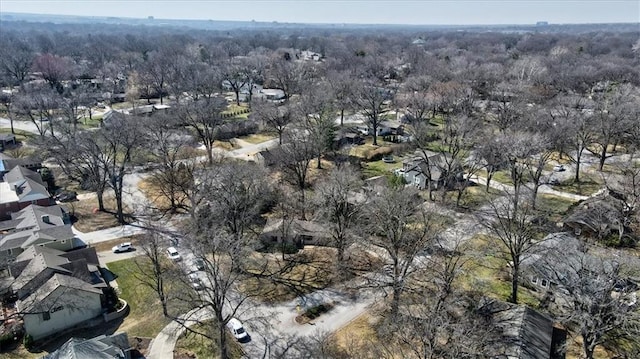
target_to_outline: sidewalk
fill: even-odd
[[[72,230],[76,237],[83,241],[87,245],[108,241],[120,238],[126,237],[145,232],[146,230],[143,228],[135,225],[127,225],[109,228],[101,230],[90,232],[85,233],[81,232],[72,226]]]

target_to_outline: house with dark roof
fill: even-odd
[[[430,183],[432,189],[436,190],[445,187],[452,186],[451,182],[462,178],[462,167],[457,164],[452,162],[453,160],[440,153],[426,151],[426,157],[421,151],[417,151],[415,156],[407,160],[403,161],[403,169],[402,173],[407,184],[414,186],[421,190],[426,189]],[[456,172],[449,176],[448,172],[452,170]]]
[[[110,335],[101,335],[97,337],[89,339],[76,338],[72,338],[55,351],[45,356],[43,359],[81,359],[85,358],[100,359],[131,359],[131,350],[126,332],[120,332]]]
[[[555,326],[551,318],[524,305],[517,305],[495,300],[488,300],[481,304],[480,310],[488,316],[493,325],[497,329],[496,338],[490,344],[491,358],[502,359],[560,359],[565,357],[562,349],[566,340],[566,332]]]
[[[81,246],[80,242],[75,240],[75,236],[72,230],[68,214],[58,205],[46,207],[35,205],[30,205],[17,212],[12,214],[11,219],[0,222],[0,269],[5,264],[11,262],[23,252],[32,246],[46,247],[56,249],[62,251],[67,251]]]
[[[106,291],[109,287],[102,276],[97,255],[94,248],[87,248],[75,251],[66,252],[44,247],[32,246],[18,256],[15,261],[9,267],[10,276],[13,280],[10,290],[17,299],[15,305],[23,320],[26,333],[30,335],[37,340],[95,318],[105,312],[106,302]]]
[[[4,175],[3,181],[0,184],[0,220],[5,220],[10,218],[12,213],[17,212],[33,203],[41,206],[49,206],[55,204],[55,202],[48,191],[47,186],[42,180],[40,174],[25,168],[21,166],[17,166]]]
[[[16,167],[21,166],[28,169],[32,170],[36,170],[42,167],[42,165],[40,161],[36,159],[28,157],[24,158],[14,158],[4,153],[0,153],[0,178],[4,178],[4,175]]]
[[[294,219],[287,220],[279,219],[269,218],[260,236],[261,240],[265,243],[290,243],[302,247],[307,244],[310,245],[327,245],[331,239],[331,235],[325,226],[317,222]]]
[[[637,237],[629,227],[629,221],[626,214],[629,209],[622,195],[608,190],[605,190],[600,193],[581,202],[574,207],[569,215],[564,219],[563,224],[566,228],[572,230],[576,236],[604,240],[612,236],[616,237],[620,243],[626,238],[633,242]]]

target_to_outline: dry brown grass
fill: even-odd
[[[112,196],[104,196],[104,203],[105,207],[108,212],[98,212],[94,211],[98,208],[98,203],[97,198],[94,198],[71,202],[65,204],[69,210],[71,215],[76,217],[77,221],[73,224],[75,228],[82,232],[89,232],[114,227],[121,225],[117,221],[115,214],[116,205],[115,200]],[[125,207],[125,214],[130,213]]]
[[[223,149],[229,151],[239,148],[231,141],[220,141],[216,140],[214,143],[214,147],[222,148]]]
[[[168,210],[170,207],[170,201],[158,187],[152,177],[148,177],[138,183],[138,187],[143,193],[148,200],[152,203],[155,208],[162,210]],[[180,200],[178,197],[178,203]]]
[[[324,288],[331,284],[336,278],[333,262],[334,255],[330,248],[320,247],[308,247],[298,253],[291,255],[286,255],[283,261],[281,253],[253,254],[257,264],[255,273],[265,273],[273,274],[267,278],[253,278],[245,280],[242,284],[243,290],[247,292],[258,293],[258,297],[267,302],[276,302],[290,300],[301,294]]]
[[[353,354],[357,353],[358,357],[367,358],[371,353],[370,349],[373,343],[377,343],[379,339],[376,332],[375,327],[381,318],[366,312],[365,312],[337,331],[332,335],[332,341],[340,350],[346,353]]]

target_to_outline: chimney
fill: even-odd
[[[49,215],[42,215],[41,218],[42,222],[48,224],[53,224],[50,221]]]

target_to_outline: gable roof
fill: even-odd
[[[19,301],[19,307],[24,308],[22,309],[38,310],[38,308],[43,308],[43,302],[59,289],[71,291],[81,291],[99,295],[103,292],[90,284],[80,279],[71,276],[55,273],[42,285],[30,295],[24,299]]]
[[[4,175],[4,182],[8,184],[10,189],[18,196],[19,202],[37,201],[37,200],[49,198],[51,197],[46,187],[39,174],[21,166],[17,166]],[[6,200],[0,201],[6,203]]]
[[[553,322],[550,318],[543,314],[523,305],[519,305],[493,300],[482,305],[483,310],[488,311],[496,328],[500,329],[500,339],[494,349],[498,353],[507,358],[514,359],[529,359],[552,358],[553,344]]]
[[[81,359],[85,358],[102,359],[129,358],[130,356],[128,352],[130,347],[126,332],[121,332],[109,336],[103,335],[90,339],[72,338],[55,351],[45,356],[44,359]]]

